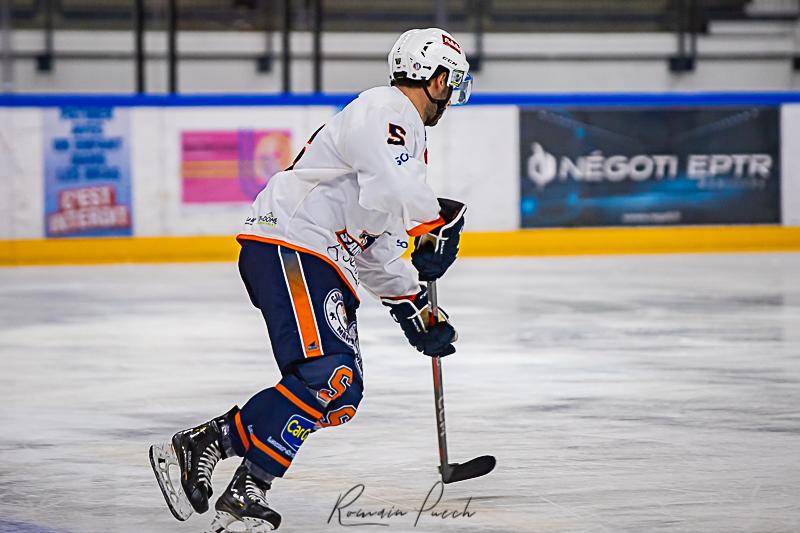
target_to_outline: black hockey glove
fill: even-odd
[[[452,200],[439,198],[440,214],[445,221],[445,224],[424,235],[415,238],[415,249],[411,256],[412,263],[419,273],[419,281],[433,281],[441,277],[456,259],[459,247],[460,234],[463,229],[466,206],[462,203]]]
[[[381,298],[382,303],[390,308],[390,314],[401,327],[410,344],[419,351],[429,356],[444,356],[452,354],[456,351],[452,343],[458,339],[454,327],[449,323],[447,314],[440,308],[436,323],[431,327],[430,322],[430,308],[428,304],[427,289],[423,288],[420,292],[412,296],[396,298]]]

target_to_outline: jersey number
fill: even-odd
[[[393,145],[405,145],[405,138],[406,132],[404,128],[400,126],[395,124],[389,123],[388,128],[389,135],[387,141],[388,144]]]

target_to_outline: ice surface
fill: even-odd
[[[456,462],[489,452],[498,458],[497,469],[487,477],[447,486],[441,508],[462,509],[469,497],[472,517],[443,520],[424,515],[416,531],[511,532],[800,532],[800,254],[761,254],[540,259],[461,260],[440,285],[440,300],[460,332],[459,352],[443,361],[450,455]],[[179,524],[168,512],[148,464],[147,445],[220,413],[278,379],[260,314],[250,306],[233,263],[0,269],[0,531],[117,532],[201,532],[211,520],[210,513]],[[366,371],[366,397],[354,422],[313,435],[284,479],[275,482],[271,500],[283,515],[285,533],[344,530],[326,522],[339,495],[361,482],[367,490],[351,509],[417,509],[436,479],[437,453],[429,360],[408,347],[386,310],[365,296],[359,317]],[[360,527],[356,531],[411,531],[414,515],[388,519],[389,527]],[[215,474],[215,490],[221,493],[236,463],[224,461]]]

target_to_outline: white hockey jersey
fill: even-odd
[[[419,289],[418,275],[412,266],[399,258],[407,247],[408,237],[421,235],[443,224],[436,196],[426,183],[426,139],[425,128],[418,112],[409,99],[396,87],[378,87],[366,91],[336,115],[313,135],[290,168],[273,176],[254,202],[238,240],[254,240],[282,245],[320,257],[334,267],[355,293],[360,282],[375,296],[388,297],[415,294]]]

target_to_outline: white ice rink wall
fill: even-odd
[[[226,143],[225,135],[237,132],[280,132],[288,142],[274,159],[276,164],[291,162],[313,132],[341,107],[334,105],[218,105],[214,106],[143,107],[116,106],[114,111],[127,114],[128,129],[124,139],[130,160],[132,235],[145,237],[236,234],[246,216],[249,199],[215,202],[206,197],[186,198],[185,186],[187,135],[209,133],[206,142]],[[509,105],[488,105],[453,110],[438,128],[429,130],[429,182],[441,195],[461,198],[474,208],[469,221],[469,229],[485,231],[515,230],[519,227],[517,169],[518,165],[517,130],[517,108]],[[45,212],[45,148],[57,138],[51,134],[53,118],[63,107],[0,107],[0,135],[2,211],[0,239],[40,239],[48,236]],[[62,137],[78,142],[65,129]],[[215,157],[224,156],[221,147]],[[214,163],[206,161],[206,170]]]
[[[782,202],[783,224],[789,226],[800,226],[800,105],[784,105],[782,109],[781,123],[782,131],[781,135],[782,147],[782,170],[783,174],[782,187]]]
[[[464,200],[470,208],[466,231],[483,237],[465,241],[484,248],[485,255],[515,255],[533,240],[552,243],[552,253],[570,253],[571,242],[580,242],[579,250],[604,253],[671,250],[668,242],[684,241],[691,235],[705,243],[700,249],[726,249],[713,244],[729,238],[736,242],[763,241],[761,245],[732,245],[732,249],[800,249],[797,231],[774,233],[800,224],[800,104],[800,95],[793,93],[702,93],[681,95],[483,95],[472,105],[449,111],[441,125],[429,130],[429,181],[438,194]],[[25,263],[27,254],[37,255],[35,262],[57,261],[80,243],[91,248],[86,257],[101,258],[121,243],[145,242],[132,260],[159,260],[144,250],[173,249],[168,259],[186,259],[179,250],[204,238],[230,239],[240,228],[252,195],[270,174],[290,163],[312,133],[352,97],[336,96],[59,97],[0,97],[0,264]],[[639,116],[658,117],[658,111],[687,110],[709,111],[742,107],[743,122],[752,119],[751,107],[773,109],[780,146],[769,172],[780,184],[780,211],[776,219],[724,227],[688,222],[677,228],[668,211],[645,221],[649,234],[632,227],[556,230],[560,227],[581,228],[580,217],[567,223],[538,225],[526,222],[533,208],[521,195],[548,191],[568,179],[569,170],[554,168],[552,176],[543,177],[527,150],[541,143],[546,159],[563,148],[557,137],[529,143],[530,132],[544,126],[546,133],[568,125],[572,136],[582,138],[603,127],[590,121],[625,110],[637,121]],[[726,147],[722,136],[706,135],[711,153],[732,154],[714,163],[708,154],[691,163],[694,172],[708,172],[708,167],[730,165],[739,147]],[[73,169],[94,167],[90,181],[70,186]],[[562,154],[560,164],[578,164],[598,152]],[[618,179],[637,180],[635,158],[627,158],[628,174]],[[606,148],[603,163],[608,171],[620,159]],[[636,243],[662,242],[664,248],[638,249]],[[104,114],[88,117],[81,114],[87,109],[105,109]],[[714,124],[714,116],[694,129],[703,130]],[[594,180],[590,172],[572,180]],[[743,179],[757,178],[759,159],[752,174]],[[660,216],[673,227],[660,228]],[[551,227],[519,232],[521,227]],[[741,164],[748,168],[757,153]],[[123,184],[117,187],[106,186],[109,180]]]

